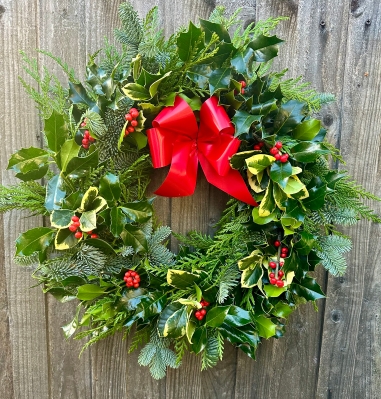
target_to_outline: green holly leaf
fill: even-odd
[[[279,186],[278,184],[274,184],[273,189],[273,194],[276,205],[280,210],[285,210],[286,208],[286,204],[285,204],[288,199],[288,197]]]
[[[238,266],[241,271],[245,270],[250,268],[253,269],[258,265],[262,265],[263,255],[261,251],[259,250],[254,250],[250,255],[238,261]]]
[[[261,120],[261,116],[259,115],[252,115],[245,111],[238,110],[235,114],[232,120],[233,124],[234,124],[236,129],[234,137],[238,137],[242,134],[247,134],[252,124]]]
[[[171,71],[169,71],[162,76],[149,86],[149,92],[152,99],[156,94],[160,85],[171,73]]]
[[[280,184],[281,189],[287,194],[290,195],[295,194],[304,189],[305,189],[305,185],[301,182],[297,176],[293,175],[288,178],[286,185],[284,187]]]
[[[110,203],[115,203],[119,200],[121,193],[121,187],[120,182],[118,176],[108,172],[100,180],[99,187],[99,191],[100,195],[104,198]]]
[[[182,270],[179,270],[169,269],[167,273],[167,280],[168,284],[177,288],[182,289],[186,289],[193,285],[199,278],[199,276]]]
[[[55,209],[60,209],[66,194],[63,187],[63,181],[60,175],[54,175],[49,181],[47,185],[45,201],[44,205],[47,210],[51,212]]]
[[[330,151],[325,149],[323,145],[319,143],[302,142],[291,148],[292,157],[297,161],[306,163],[313,162],[321,155],[330,153]]]
[[[255,315],[253,316],[258,332],[259,336],[261,336],[267,339],[275,335],[276,335],[276,324],[273,323],[270,318],[265,317],[267,316],[261,315]]]
[[[296,127],[292,133],[293,138],[297,140],[308,141],[310,141],[314,139],[316,135],[320,132],[321,127],[321,123],[320,120],[315,119],[311,119],[309,120],[303,121],[303,122],[296,126]]]
[[[193,333],[192,340],[192,344],[191,348],[193,353],[197,354],[201,352],[205,347],[207,343],[207,339],[208,337],[206,328],[202,327],[200,328],[196,328],[194,332]]]
[[[252,324],[245,325],[238,328],[224,322],[219,328],[219,330],[224,337],[234,344],[238,344],[242,348],[249,345],[250,347],[254,348],[254,350],[246,352],[249,356],[254,357],[255,350],[259,344],[260,340],[258,333]]]
[[[249,312],[237,306],[233,305],[231,305],[229,309],[228,313],[224,321],[224,323],[225,323],[233,327],[240,327],[251,323],[252,319]]]
[[[20,235],[16,240],[16,256],[28,256],[32,255],[38,251],[40,260],[41,261],[45,260],[47,248],[50,246],[55,234],[55,230],[50,228],[44,227],[40,227],[31,229]]]
[[[227,93],[226,94],[220,101],[222,100],[224,105],[226,105],[232,107],[232,109],[237,110],[241,107],[244,102],[245,101],[240,101],[236,99],[236,95],[235,88]]]
[[[256,154],[260,151],[256,150],[249,150],[251,151],[246,151],[237,153],[232,156],[230,160],[230,164],[233,169],[239,170],[245,167],[246,165],[246,159],[247,159]]]
[[[91,109],[95,111],[99,111],[99,109],[96,104],[88,95],[86,91],[86,90],[81,83],[77,84],[69,81],[69,97],[70,101],[74,104],[82,104],[86,105]]]
[[[231,41],[230,36],[228,32],[225,27],[221,24],[215,23],[207,20],[201,19],[199,20],[202,31],[205,32],[205,43],[209,43],[213,35],[213,34],[217,34],[220,40],[225,42],[226,43],[230,43]]]
[[[67,137],[68,133],[68,129],[64,118],[61,114],[54,110],[49,118],[45,120],[44,131],[47,141],[48,148],[57,153],[61,148]]]
[[[106,292],[107,288],[108,287],[100,287],[96,285],[92,284],[84,284],[86,285],[79,286],[78,289],[77,294],[77,298],[80,300],[87,301],[92,300],[102,295]]]
[[[269,155],[263,154],[258,154],[246,159],[246,163],[249,170],[252,174],[256,175],[258,174],[269,166],[274,162],[275,162],[275,158]]]
[[[254,60],[257,62],[267,62],[273,58],[277,56],[279,48],[279,44],[284,42],[275,35],[270,37],[262,34],[257,36],[253,41],[249,43],[248,47],[254,50]]]
[[[107,206],[107,202],[106,201],[103,197],[99,196],[98,195],[98,188],[96,187],[90,187],[83,196],[81,202],[81,204],[79,210],[80,212],[89,211],[93,211],[97,213],[98,212]]]
[[[80,229],[84,232],[88,232],[96,229],[97,226],[96,221],[97,218],[96,211],[92,210],[88,211],[83,212],[81,216],[79,221],[80,223]]]
[[[153,207],[149,201],[145,200],[146,201],[133,202],[129,203],[125,203],[123,207],[119,207],[129,219],[134,222],[140,223],[144,223],[148,221],[152,217],[153,213]]]
[[[121,137],[123,137],[122,141],[120,143],[124,140],[124,141],[133,145],[139,150],[143,149],[147,144],[147,137],[144,133],[137,131],[135,131],[131,133],[126,137],[124,137],[124,133],[122,131]]]
[[[170,304],[164,308],[163,312],[160,315],[158,321],[158,332],[161,337],[175,338],[183,337],[186,333],[187,319],[187,308],[179,303],[175,302]]]
[[[278,317],[283,318],[287,318],[296,308],[296,306],[292,306],[282,301],[279,301],[274,307],[271,313],[275,316]]]
[[[148,247],[147,238],[143,231],[138,227],[127,224],[124,229],[120,235],[123,241],[126,246],[132,246],[137,253],[142,252],[148,252]]]
[[[289,133],[292,130],[304,119],[305,115],[304,111],[305,107],[305,103],[295,100],[291,100],[283,104],[279,109],[277,114],[274,120],[274,133],[281,135]]]
[[[272,181],[270,181],[264,196],[260,203],[258,211],[258,215],[261,217],[266,217],[270,215],[274,212],[276,208],[276,204],[274,199],[273,190],[273,185]]]
[[[47,173],[48,167],[49,154],[47,151],[33,147],[28,148],[23,148],[12,155],[9,161],[7,169],[16,172],[16,177],[24,181],[34,180],[42,178]]]
[[[270,173],[270,177],[274,182],[278,183],[292,175],[292,167],[290,163],[290,162],[283,163],[281,162],[274,162],[271,166]]]
[[[211,309],[207,312],[205,325],[213,328],[218,327],[223,323],[230,308],[230,305],[226,306],[216,306]]]
[[[325,198],[327,194],[327,187],[324,183],[323,185],[313,187],[308,189],[309,196],[308,199],[307,199],[303,201],[303,205],[307,207],[308,209],[315,210],[321,209],[325,204]]]
[[[259,215],[259,209],[258,207],[254,207],[252,213],[254,223],[255,223],[259,225],[264,225],[269,223],[275,220],[277,220],[277,216],[276,212],[274,212],[267,216],[263,217]]]
[[[218,91],[228,89],[230,83],[232,71],[230,68],[223,68],[221,69],[217,69],[212,71],[209,78],[209,84],[210,94],[212,95]]]
[[[125,225],[126,225],[127,221],[126,217],[122,211],[119,207],[113,207],[111,208],[110,209],[110,218],[111,222],[110,226],[110,230],[114,237],[119,237],[123,230]]]
[[[51,225],[56,228],[60,229],[69,227],[70,226],[72,222],[71,218],[75,215],[75,212],[71,210],[63,209],[59,209],[57,210],[53,210],[53,211],[50,216]]]
[[[203,47],[203,41],[199,40],[202,33],[201,29],[197,27],[190,21],[188,31],[179,34],[177,41],[177,46],[179,58],[183,61],[188,61],[194,52],[200,51]]]
[[[128,83],[127,85],[123,87],[123,91],[125,95],[133,100],[138,101],[143,100],[147,100],[151,98],[149,90],[145,87],[136,83]]]
[[[75,141],[75,139],[71,139],[65,141],[60,150],[57,157],[57,165],[62,172],[65,173],[66,171],[67,166],[69,163],[73,158],[78,156],[79,151],[80,147]]]
[[[260,265],[256,265],[256,267],[244,270],[241,276],[241,286],[244,288],[251,288],[256,286],[261,279],[263,275],[263,270],[261,266]]]
[[[305,277],[300,280],[299,284],[297,283],[291,283],[291,289],[292,293],[304,298],[308,301],[314,301],[318,299],[325,298],[325,296],[316,280],[310,277]]]
[[[95,151],[90,152],[88,156],[82,157],[73,157],[68,163],[64,174],[71,176],[69,177],[73,179],[86,176],[91,169],[98,167],[98,149],[93,150]]]
[[[252,67],[254,59],[254,50],[249,47],[244,50],[241,50],[236,53],[231,59],[231,66],[240,74],[245,75],[252,76]]]
[[[263,103],[255,104],[251,106],[251,108],[250,113],[254,115],[259,115],[266,116],[268,113],[277,109],[277,98],[273,98]]]
[[[300,237],[299,241],[292,247],[298,252],[299,255],[308,255],[314,246],[315,242],[315,239],[313,235],[307,232],[303,231],[299,232]]]
[[[188,72],[187,70],[187,77],[192,81],[197,84],[199,88],[203,89],[207,86],[212,69],[211,69],[210,65],[206,65],[202,64],[200,65],[196,65],[192,67]]]
[[[264,284],[264,290],[268,298],[269,297],[277,297],[279,296],[287,290],[285,287],[280,288],[273,285],[266,284],[265,286]]]

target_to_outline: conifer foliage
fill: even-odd
[[[236,13],[228,18],[222,7],[217,7],[208,20],[191,23],[165,40],[156,6],[142,20],[128,2],[120,5],[121,26],[115,30],[116,46],[106,40],[104,52],[92,55],[87,64],[85,82],[80,82],[70,67],[50,53],[42,52],[56,61],[67,74],[69,82],[65,89],[48,70],[39,71],[36,62],[24,54],[25,70],[39,85],[39,91],[21,79],[28,94],[35,100],[44,124],[45,148],[23,148],[11,156],[8,166],[21,181],[18,185],[0,188],[0,212],[24,209],[31,213],[45,216],[48,222],[23,233],[17,238],[15,260],[22,265],[33,266],[33,274],[45,291],[63,302],[74,300],[79,304],[74,319],[63,328],[66,337],[87,338],[84,348],[118,331],[133,335],[131,350],[141,348],[139,364],[150,368],[153,378],[164,378],[167,367],[178,368],[186,350],[200,355],[202,370],[213,366],[223,357],[224,341],[229,341],[254,359],[260,339],[283,336],[285,320],[298,304],[323,298],[324,294],[311,273],[320,264],[334,275],[342,275],[346,268],[345,253],[351,250],[351,240],[337,229],[336,225],[354,225],[360,218],[379,223],[381,219],[364,201],[379,199],[355,183],[345,171],[330,168],[330,160],[343,161],[337,149],[326,141],[327,131],[313,113],[334,98],[327,93],[319,94],[300,79],[284,79],[285,71],[273,71],[271,66],[282,40],[269,33],[283,18],[261,21],[243,28]],[[183,243],[177,255],[167,248],[171,227],[160,226],[154,212],[154,199],[145,195],[152,171],[146,131],[162,110],[173,105],[178,95],[197,113],[208,98],[215,96],[227,112],[240,142],[239,150],[230,159],[230,166],[242,176],[258,206],[252,207],[233,198],[228,203],[218,223],[214,237],[195,232],[176,237]]]

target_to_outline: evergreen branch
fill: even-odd
[[[38,52],[47,56],[53,60],[61,67],[63,71],[67,76],[70,81],[74,83],[79,84],[80,80],[76,77],[74,69],[69,67],[61,58],[54,55],[50,52],[45,50],[37,50]]]
[[[212,336],[208,337],[206,345],[203,351],[202,350],[201,361],[201,369],[202,371],[215,366],[220,358],[220,351],[219,344],[220,342],[216,337]]]

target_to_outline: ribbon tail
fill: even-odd
[[[198,160],[196,151],[193,151],[193,142],[187,143],[175,143],[173,150],[173,155],[170,169],[166,178],[162,184],[155,192],[157,195],[169,197],[179,197],[192,195],[195,190],[197,178]]]
[[[254,199],[250,193],[241,175],[237,170],[231,169],[228,173],[223,176],[221,176],[217,173],[213,167],[203,155],[199,153],[199,160],[207,181],[211,184],[235,198],[252,206],[258,206],[257,202]]]

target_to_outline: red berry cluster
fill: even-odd
[[[204,300],[201,300],[200,304],[201,304],[203,308],[195,312],[195,316],[198,320],[202,320],[205,316],[207,314],[207,310],[205,308],[210,305],[210,303]]]
[[[280,257],[282,258],[286,258],[288,255],[289,250],[288,249],[287,247],[283,247],[282,246],[281,251]]]
[[[127,287],[132,288],[130,287],[137,288],[138,288],[140,284],[140,278],[139,274],[135,271],[131,270],[129,270],[125,273],[124,280],[125,282]]]
[[[125,136],[127,136],[129,134],[134,132],[136,127],[138,126],[138,121],[136,120],[139,115],[139,111],[135,108],[131,108],[127,114],[125,115],[125,119],[128,123],[128,124],[125,130]]]
[[[275,285],[280,288],[284,286],[284,281],[281,279],[284,277],[284,273],[282,270],[278,270],[280,267],[281,269],[284,264],[284,260],[282,259],[278,262],[272,261],[269,262],[269,267],[275,271],[270,272],[269,274],[269,278],[270,284]],[[287,247],[282,247],[280,250],[280,256],[281,258],[286,258],[288,254],[288,250],[289,251]],[[278,240],[276,240],[273,245],[277,248],[281,247],[282,243]],[[279,263],[279,267],[278,269],[278,265]]]
[[[273,272],[269,273],[270,284],[275,285],[280,288],[284,286],[284,282],[282,279],[283,275],[284,277],[284,272],[281,270],[279,270],[277,274],[278,274],[278,278],[276,278],[276,273]]]
[[[253,149],[256,150],[261,150],[261,149],[264,145],[264,143],[262,142],[257,143],[259,144],[254,145]]]
[[[242,80],[243,81],[239,81],[239,82],[241,85],[241,94],[244,94],[245,90],[246,85],[247,86],[246,82]]]
[[[91,135],[89,131],[90,130],[85,130],[84,133],[84,138],[82,140],[82,146],[84,149],[88,149],[91,143],[93,143],[95,140]]]
[[[74,233],[75,238],[78,239],[82,238],[83,234],[81,230],[80,229],[80,221],[79,223],[80,218],[78,216],[74,216],[71,218],[72,222],[69,227],[69,230]],[[98,238],[98,235],[93,233],[94,232],[90,231],[86,233],[92,238]]]
[[[282,162],[280,163],[285,163],[288,161],[289,155],[280,153],[280,149],[282,148],[282,142],[278,141],[279,142],[276,142],[275,146],[270,149],[270,154],[274,156],[276,160]]]

